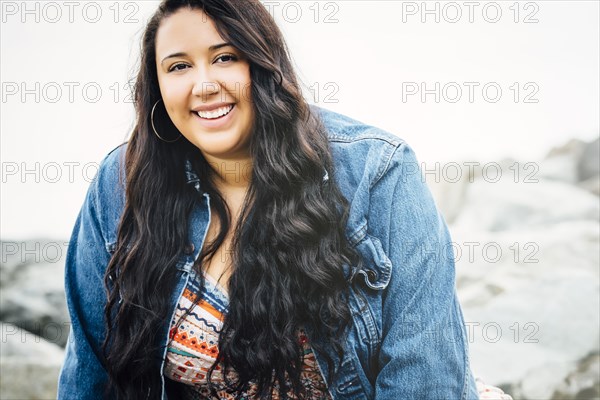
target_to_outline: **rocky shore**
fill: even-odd
[[[530,399],[575,400],[600,398],[600,358],[599,354],[600,322],[600,212],[599,143],[597,139],[589,144],[575,139],[550,151],[543,160],[531,163],[508,159],[474,168],[471,174],[465,174],[459,179],[441,179],[436,182],[427,181],[449,225],[455,247],[458,292],[469,332],[472,370],[485,381],[501,388],[515,399]],[[447,178],[455,178],[448,170]],[[498,178],[498,165],[502,172]]]

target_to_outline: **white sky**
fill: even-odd
[[[487,161],[511,156],[524,161],[538,160],[552,147],[574,137],[589,140],[599,135],[599,3],[595,1],[476,2],[470,23],[468,2],[427,2],[427,9],[439,8],[439,23],[433,14],[422,15],[422,2],[364,1],[327,1],[267,2],[284,33],[309,101],[384,129],[407,140],[422,162]],[[1,5],[0,75],[2,94],[0,117],[2,177],[0,234],[3,240],[42,237],[68,239],[96,165],[106,153],[124,140],[133,125],[133,106],[127,102],[126,82],[133,76],[138,56],[139,38],[145,22],[157,5],[156,1],[67,2],[3,1]],[[406,90],[424,85],[433,90],[437,81],[440,86],[440,103],[430,93],[422,103],[420,94],[407,95]],[[87,96],[95,96],[95,86],[103,90],[97,102],[86,99],[83,86],[87,85]],[[469,88],[463,82],[474,82],[473,102],[469,102]],[[457,86],[463,90],[459,101],[451,103]],[[490,102],[497,86],[503,91],[498,101]],[[308,86],[319,87],[319,97],[314,100]],[[482,87],[488,83],[488,100],[483,97]],[[496,24],[491,22],[499,9],[502,13]],[[537,103],[523,102],[528,93]],[[451,23],[459,9],[462,17],[455,23]],[[515,88],[519,87],[519,101],[514,103]],[[328,93],[337,103],[324,102]],[[96,10],[101,10],[97,23],[88,22],[97,17]],[[539,22],[524,23],[526,16]],[[69,86],[74,87],[72,100],[69,96]],[[23,101],[22,89],[30,90]],[[124,22],[128,15],[137,22]],[[53,102],[59,88],[62,96]],[[519,9],[518,22],[513,21]]]

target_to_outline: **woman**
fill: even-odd
[[[258,0],[165,0],[147,25],[143,40],[141,65],[135,89],[136,125],[129,141],[111,151],[103,160],[75,224],[66,263],[66,294],[72,325],[59,382],[59,399],[123,398],[136,399],[220,398],[231,399],[478,399],[477,388],[469,367],[468,348],[462,313],[454,289],[454,266],[448,231],[416,169],[417,162],[411,147],[394,135],[304,102],[278,26]]]

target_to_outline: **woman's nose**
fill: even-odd
[[[196,96],[201,96],[205,102],[207,97],[219,92],[220,90],[220,85],[217,79],[211,74],[209,69],[205,68],[198,68],[194,78],[194,84],[192,90],[192,94]]]

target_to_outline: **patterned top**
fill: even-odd
[[[171,324],[170,333],[171,342],[167,350],[164,373],[167,378],[182,384],[185,399],[212,399],[207,382],[207,371],[217,358],[219,334],[228,306],[228,298],[226,290],[211,276],[203,272],[205,284],[200,292],[200,280],[193,269],[183,294],[180,298]],[[304,354],[304,362],[301,374],[301,382],[310,400],[332,400],[330,396],[305,332],[299,329],[299,338]],[[224,388],[224,378],[219,364],[212,373],[211,380],[214,386]],[[175,331],[176,323],[197,298],[196,293],[201,293],[201,299]],[[249,390],[238,395],[241,399],[254,399],[257,392],[257,386],[251,384]],[[220,399],[233,400],[237,397],[223,390],[217,391]],[[273,393],[273,400],[279,400],[279,393]],[[290,389],[288,396],[292,399],[296,398]],[[235,374],[230,378],[236,378]]]

